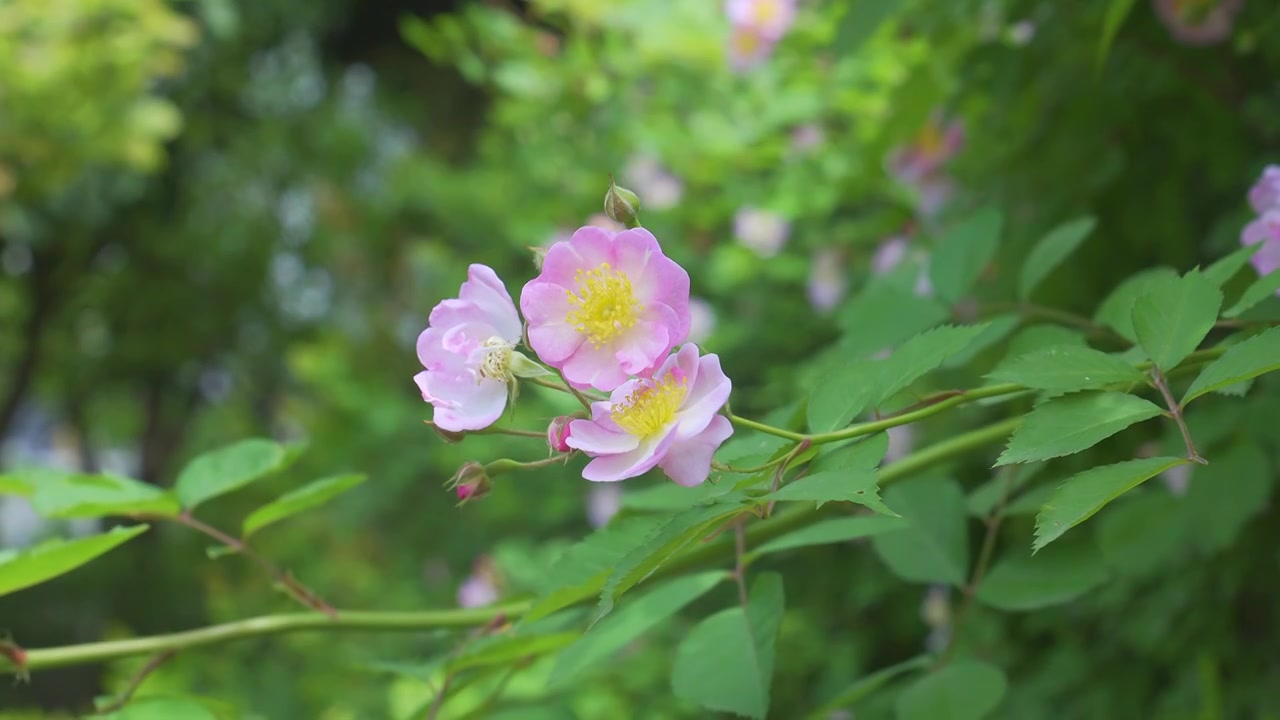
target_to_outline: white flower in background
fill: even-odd
[[[755,251],[757,255],[767,258],[777,255],[787,243],[790,231],[790,224],[783,216],[771,211],[750,207],[741,207],[734,217],[734,233],[738,242]]]
[[[603,528],[621,508],[623,490],[620,483],[592,483],[587,495],[587,518],[593,528]]]
[[[691,319],[688,341],[700,345],[713,334],[717,326],[718,320],[715,310],[706,300],[696,297],[691,297],[689,301],[689,308]]]
[[[647,154],[638,154],[630,159],[622,174],[625,183],[640,199],[641,209],[659,211],[671,208],[678,204],[683,195],[684,187],[683,182],[660,163],[657,157]]]
[[[457,600],[460,607],[467,608],[474,608],[487,606],[497,601],[500,595],[498,587],[499,583],[499,576],[496,566],[488,556],[481,556],[474,562],[472,572],[463,582],[460,586],[457,593]]]
[[[910,425],[900,425],[888,429],[888,448],[885,455],[884,460],[890,463],[900,460],[911,452],[915,444],[915,429]]]
[[[808,300],[814,309],[823,313],[829,312],[839,304],[846,292],[848,283],[843,254],[835,248],[823,248],[814,253],[811,260],[807,289]]]
[[[1184,496],[1188,490],[1194,469],[1194,465],[1188,464],[1171,467],[1159,476],[1174,497]]]

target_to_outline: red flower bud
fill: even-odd
[[[561,416],[552,420],[547,431],[547,441],[552,450],[556,452],[567,453],[573,449],[566,443],[570,436],[570,422],[574,419],[567,416]]]

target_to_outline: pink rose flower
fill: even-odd
[[[572,420],[570,416],[560,416],[553,419],[548,427],[547,434],[547,439],[549,447],[555,452],[565,453],[570,452],[572,448],[568,445],[568,441],[570,430],[569,426]]]
[[[610,391],[626,382],[629,375],[646,376],[690,333],[689,275],[676,263],[664,255],[655,237],[642,227],[615,233],[589,226],[577,230],[568,242],[558,243],[548,250],[540,274],[524,286],[519,302],[528,322],[528,342],[543,362],[560,370],[571,386]]]
[[[1253,245],[1261,243],[1262,247],[1252,256],[1251,262],[1260,276],[1268,275],[1280,268],[1280,209],[1267,211],[1245,227],[1240,238],[1243,245]]]
[[[790,27],[795,18],[795,0],[726,0],[725,12],[731,24],[736,28],[750,28],[760,37],[769,41],[776,41],[782,37]]]
[[[736,72],[744,72],[759,65],[771,55],[776,41],[763,36],[754,28],[749,26],[734,26],[731,30],[728,47],[730,67]]]
[[[615,389],[609,400],[593,403],[591,420],[573,420],[568,444],[593,458],[583,471],[584,479],[595,481],[617,481],[641,475],[656,466],[678,484],[689,487],[698,485],[708,479],[713,452],[734,432],[730,421],[718,413],[730,395],[731,382],[721,369],[719,358],[713,354],[700,357],[697,345],[687,344],[665,361],[652,378],[635,379]]]
[[[1234,26],[1235,16],[1242,6],[1240,0],[1153,0],[1157,14],[1175,40],[1185,45],[1202,46],[1215,44],[1229,37]]]
[[[511,297],[494,271],[486,265],[474,264],[469,267],[467,280],[461,286],[458,299],[443,300],[430,312],[428,327],[420,334],[417,343],[418,357],[425,369],[414,377],[424,399],[434,406],[433,422],[440,428],[454,432],[482,429],[494,423],[504,412],[512,379],[509,364],[514,347],[521,339],[522,324]]]
[[[1273,210],[1280,210],[1280,165],[1269,165],[1264,170],[1262,174],[1249,192],[1249,201],[1254,210],[1260,214]]]

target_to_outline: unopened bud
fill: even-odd
[[[566,416],[561,416],[552,420],[547,431],[547,437],[548,443],[551,449],[556,452],[565,453],[570,452],[572,449],[567,443],[570,433],[570,424],[573,418]]]
[[[635,228],[640,226],[638,216],[641,206],[639,199],[635,193],[625,188],[618,186],[611,177],[609,186],[604,203],[604,209],[609,218],[629,228]]]
[[[446,487],[454,489],[460,502],[465,503],[479,498],[487,494],[491,488],[491,482],[483,465],[475,462],[467,462],[458,470],[450,480]]]
[[[510,371],[514,376],[524,378],[533,378],[549,376],[554,374],[538,363],[531,360],[519,352],[512,351],[509,358],[508,367]]]
[[[532,254],[535,268],[539,273],[542,269],[545,258],[548,252],[548,248],[535,246],[528,248]]]

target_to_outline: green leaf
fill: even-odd
[[[902,692],[896,703],[896,719],[901,720],[981,720],[998,706],[1007,689],[1007,682],[1002,671],[993,666],[975,661],[965,660],[949,664],[936,672],[924,676]]]
[[[1186,392],[1181,402],[1184,406],[1191,401],[1203,395],[1270,372],[1280,370],[1280,327],[1270,329],[1229,348],[1216,360],[1204,368]]]
[[[522,625],[536,621],[573,604],[598,594],[615,566],[627,553],[642,543],[665,523],[670,517],[655,518],[650,516],[628,516],[617,518],[608,525],[567,549],[561,557],[551,566],[539,588],[539,596],[530,611],[521,621]]]
[[[982,331],[959,352],[946,359],[941,366],[949,368],[955,368],[967,366],[984,351],[1002,341],[1018,328],[1023,319],[1021,315],[1014,313],[989,316],[984,323]]]
[[[686,636],[677,649],[672,671],[672,687],[676,696],[711,710],[736,713],[747,717],[763,719],[768,713],[776,640],[784,609],[783,581],[778,573],[765,573],[760,575],[752,586],[747,606],[726,609],[702,621]]]
[[[853,705],[898,677],[907,673],[928,668],[935,658],[928,655],[922,655],[884,668],[859,679],[837,696],[809,715],[807,720],[828,720],[836,711]]]
[[[1166,266],[1148,269],[1135,274],[1123,281],[1101,304],[1095,314],[1095,321],[1111,327],[1124,338],[1136,342],[1136,336],[1133,326],[1132,313],[1135,300],[1147,290],[1148,286],[1167,279],[1175,279],[1179,277],[1176,271]]]
[[[466,651],[443,663],[447,673],[457,673],[465,670],[494,665],[503,665],[559,651],[577,641],[581,636],[579,632],[568,631],[546,634],[520,634],[497,636],[476,642],[468,647]]]
[[[981,582],[975,597],[989,606],[1008,611],[1032,610],[1068,602],[1100,584],[1107,576],[1100,554],[1090,543],[1061,543],[1041,553],[1033,555],[1022,550],[1014,550],[1010,556],[997,563]]]
[[[1132,316],[1135,335],[1140,345],[1154,364],[1162,370],[1171,369],[1193,352],[1215,324],[1222,301],[1222,292],[1199,272],[1193,271],[1180,278],[1168,278],[1154,282],[1134,301]]]
[[[796,548],[845,542],[909,527],[906,521],[898,517],[876,516],[861,516],[855,517],[836,518],[825,520],[775,539],[747,553],[746,558],[751,561],[763,555]]]
[[[1098,521],[1097,536],[1099,548],[1108,567],[1124,577],[1144,577],[1163,571],[1184,557],[1182,550],[1187,534],[1187,524],[1180,510],[1187,501],[1177,499],[1167,492],[1153,491],[1134,493],[1113,505]]]
[[[236,490],[281,468],[287,457],[285,448],[274,441],[262,439],[248,439],[201,455],[192,460],[180,473],[175,484],[175,490],[183,508],[190,509],[207,500]]]
[[[953,303],[959,300],[971,289],[997,249],[1003,221],[1001,213],[989,207],[969,216],[944,233],[936,244],[930,264],[930,274],[933,286],[940,298]]]
[[[1036,461],[1072,454],[1086,449],[1134,424],[1163,414],[1162,408],[1144,399],[1123,393],[1101,392],[1068,396],[1040,404],[1027,415],[1010,439],[1006,448],[997,461],[996,465]]]
[[[77,539],[53,539],[27,549],[0,552],[0,596],[38,584],[76,569],[132,538],[146,531],[149,526],[144,524],[130,527],[117,527],[106,533]]]
[[[0,475],[0,495],[13,495],[25,497],[31,495],[33,491],[32,485],[16,476],[16,474],[8,474],[4,475]]]
[[[1099,43],[1096,59],[1096,66],[1099,71],[1105,65],[1111,47],[1119,30],[1135,5],[1136,0],[1111,0],[1107,7],[1103,22],[1103,27]]]
[[[250,514],[243,522],[242,534],[246,539],[253,533],[270,524],[324,504],[335,497],[363,483],[367,478],[362,474],[346,474],[320,479],[285,494]]]
[[[1231,547],[1246,524],[1266,510],[1274,479],[1273,467],[1266,453],[1255,443],[1245,440],[1237,440],[1223,451],[1215,454],[1207,466],[1193,466],[1193,474],[1184,500],[1188,509],[1190,532],[1195,543],[1206,552],[1215,553]]]
[[[192,698],[177,696],[147,696],[130,701],[124,708],[103,717],[107,720],[218,720],[219,716],[202,701]]]
[[[722,582],[726,576],[721,570],[676,579],[660,585],[638,598],[631,600],[616,612],[595,625],[591,630],[560,654],[549,679],[550,683],[560,682],[578,675],[592,667],[606,662],[609,657]]]
[[[1090,235],[1096,226],[1096,219],[1090,216],[1085,216],[1064,223],[1050,230],[1031,251],[1023,265],[1019,277],[1019,297],[1024,300],[1029,298],[1037,286],[1059,265],[1078,248],[1083,241]]]
[[[861,0],[851,5],[839,22],[833,47],[841,56],[852,56],[867,40],[871,38],[886,20],[891,17],[901,4],[901,0]]]
[[[1228,318],[1236,318],[1266,299],[1275,295],[1280,286],[1280,270],[1276,270],[1255,280],[1242,294],[1240,299],[1222,314]]]
[[[702,504],[727,494],[733,490],[734,481],[726,479],[738,476],[728,473],[720,473],[718,478],[712,477],[717,482],[708,482],[692,487],[682,487],[664,479],[656,484],[636,490],[628,490],[623,494],[622,507],[627,509],[650,512],[673,512]],[[747,466],[748,467],[765,463],[766,459]]]
[[[872,285],[841,308],[839,319],[845,338],[836,346],[835,359],[841,366],[851,358],[861,359],[898,344],[946,320],[951,315],[945,306],[933,299],[921,297],[910,291],[890,285]]]
[[[1011,359],[1046,348],[1065,345],[1087,347],[1087,342],[1083,334],[1078,331],[1055,325],[1042,324],[1026,327],[1019,332],[1010,340],[1005,357]]]
[[[1149,479],[1174,466],[1187,463],[1186,459],[1169,457],[1156,457],[1127,461],[1083,471],[1069,478],[1059,486],[1037,516],[1036,535],[1032,551],[1039,551],[1070,529],[1091,517],[1110,502]]]
[[[82,518],[115,515],[133,515],[146,514],[173,516],[181,511],[174,495],[151,485],[127,478],[108,475],[70,474],[51,474],[33,483],[35,490],[32,500],[33,508],[43,516],[51,518]]]
[[[842,454],[844,462],[841,467],[814,473],[788,483],[775,492],[765,496],[765,500],[788,501],[816,501],[820,507],[825,502],[844,501],[860,504],[887,515],[897,515],[883,505],[878,496],[876,481],[876,470],[888,447],[888,437],[886,433],[879,433],[853,446],[853,453]]]
[[[987,376],[994,380],[1013,383],[1054,393],[1063,393],[1100,388],[1121,383],[1134,384],[1145,382],[1145,376],[1134,367],[1120,358],[1084,346],[1066,345],[1043,348],[1005,361]]]
[[[960,587],[965,583],[968,571],[969,549],[963,491],[955,480],[936,476],[928,476],[893,485],[885,493],[886,504],[898,509],[910,528],[874,535],[872,541],[876,553],[895,575],[910,582],[946,582]]]
[[[664,562],[690,544],[701,539],[711,532],[740,514],[750,511],[747,505],[721,503],[709,506],[694,508],[675,515],[649,535],[640,545],[633,548],[618,560],[609,574],[601,591],[599,605],[592,622],[597,622],[610,613],[618,599],[627,591],[656,571]]]
[[[1204,276],[1217,286],[1221,287],[1234,277],[1248,262],[1257,251],[1261,248],[1261,244],[1256,244],[1243,247],[1217,261],[1204,270]]]
[[[979,518],[985,518],[992,515],[1003,499],[1008,500],[1016,497],[1021,489],[1044,469],[1046,463],[1035,463],[1010,467],[997,474],[978,488],[969,493],[966,502],[966,507],[969,514]]]

